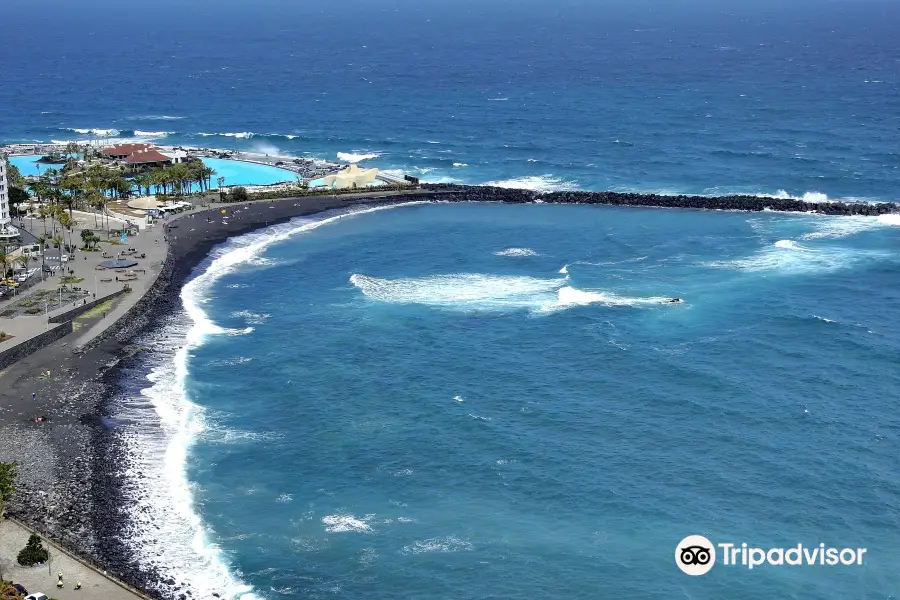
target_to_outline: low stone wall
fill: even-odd
[[[39,335],[18,344],[0,353],[0,369],[4,369],[12,364],[69,334],[73,331],[72,321],[69,320]]]
[[[47,322],[54,323],[61,323],[72,320],[78,316],[103,303],[124,294],[127,290],[123,289],[79,306],[70,310],[55,316],[49,318]]]

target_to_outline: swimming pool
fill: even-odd
[[[282,182],[296,182],[296,176],[294,172],[276,167],[236,160],[209,158],[203,158],[202,161],[217,172],[212,177],[212,188],[218,188],[217,178],[224,177],[224,186],[243,185],[267,185]]]
[[[45,172],[49,168],[60,169],[64,165],[60,164],[46,164],[37,162],[41,157],[41,155],[26,155],[22,156],[13,156],[9,157],[8,161],[11,165],[16,166],[23,177],[32,175],[36,176]]]
[[[208,158],[202,158],[204,163],[216,171],[212,178],[212,188],[218,188],[217,177],[225,177],[225,186],[242,185],[267,185],[282,182],[296,182],[296,175],[292,171],[272,166],[235,160]],[[42,164],[37,162],[41,155],[10,156],[9,162],[18,168],[22,176],[37,175],[46,172],[48,167],[59,168],[63,165]],[[192,191],[198,191],[195,183]]]

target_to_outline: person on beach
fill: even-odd
[[[36,393],[33,392],[32,395],[32,401],[35,401],[36,399]]]

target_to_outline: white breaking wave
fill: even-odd
[[[180,296],[189,319],[175,319],[153,346],[162,354],[167,348],[172,360],[162,360],[148,376],[151,386],[140,391],[159,418],[147,426],[137,425],[127,433],[127,450],[137,472],[130,473],[133,505],[129,538],[139,562],[158,571],[164,580],[170,577],[185,584],[183,590],[190,590],[192,600],[255,600],[253,589],[231,573],[228,560],[215,540],[215,534],[204,523],[195,509],[191,483],[187,474],[187,455],[190,447],[199,438],[225,443],[263,442],[264,438],[250,432],[221,430],[201,406],[194,403],[185,384],[193,351],[212,336],[247,334],[252,328],[229,330],[214,323],[202,308],[216,280],[240,268],[272,244],[337,221],[344,218],[421,202],[391,205],[345,211],[319,220],[300,219],[237,238],[216,249],[207,268],[183,286]],[[328,527],[360,527],[355,522],[339,520],[339,514]],[[129,419],[139,423],[146,419],[146,411]]]
[[[815,231],[802,235],[801,239],[841,238],[872,230],[895,226],[900,226],[900,214],[885,214],[877,217],[865,216],[819,216],[813,217]]]
[[[219,136],[236,138],[237,139],[247,139],[251,138],[255,135],[253,132],[219,133],[212,133],[202,132],[197,134],[197,135],[205,137]]]
[[[350,515],[335,514],[324,517],[322,521],[325,526],[326,531],[332,533],[355,532],[361,532],[365,533],[373,531],[369,523],[373,519],[374,515],[368,515],[360,519]]]
[[[483,185],[512,189],[525,189],[540,192],[565,191],[573,191],[579,189],[579,185],[575,182],[566,181],[550,174],[538,176],[526,176],[514,179],[490,181]]]
[[[632,307],[644,305],[675,304],[680,303],[680,300],[667,297],[626,297],[599,291],[588,291],[566,286],[558,290],[556,303],[542,307],[541,311],[553,311],[576,306],[585,306],[593,304],[602,304],[606,306],[628,306]]]
[[[493,254],[497,256],[516,257],[523,257],[538,256],[537,252],[529,248],[521,248],[513,247],[498,251]]]
[[[798,244],[792,240],[780,240],[775,243],[776,247],[793,250],[804,251],[809,251],[809,249],[805,247]]]
[[[506,101],[510,100],[506,97],[502,97],[504,98],[493,98],[487,100],[489,101]]]
[[[105,137],[111,137],[118,136],[120,132],[116,129],[82,128],[68,128],[68,130],[81,134],[88,134],[96,136]]]
[[[382,302],[400,304],[414,304],[460,310],[487,310],[524,309],[536,312],[550,312],[571,307],[599,303],[609,306],[637,306],[669,303],[670,297],[629,297],[596,290],[585,291],[568,286],[568,278],[544,279],[522,276],[508,276],[473,274],[436,275],[427,277],[389,280],[355,274],[349,280],[368,298]]]
[[[135,130],[134,135],[138,137],[164,137],[175,132],[164,131],[152,132],[147,131]]]
[[[565,264],[558,272],[561,274],[568,275],[569,271],[568,270],[568,264]]]
[[[451,307],[531,307],[544,296],[551,295],[565,283],[565,279],[542,279],[524,276],[504,276],[472,274],[437,275],[428,277],[390,280],[355,274],[350,277],[350,282],[370,298],[383,302],[403,304],[418,304]]]
[[[338,160],[350,163],[356,163],[372,159],[378,158],[381,153],[362,153],[342,152],[338,152],[336,156]]]
[[[461,168],[463,167],[467,167],[468,165],[467,163],[455,162],[453,163],[453,167]]]
[[[888,257],[887,253],[876,251],[834,247],[812,248],[801,246],[789,240],[781,240],[774,244],[764,247],[751,256],[729,260],[701,263],[706,267],[733,269],[750,272],[778,272],[786,274],[807,274],[831,272],[846,268],[850,268],[862,261]]]

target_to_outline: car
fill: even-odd
[[[25,597],[24,600],[49,600],[47,595],[40,592],[36,592]]]
[[[60,261],[63,262],[68,262],[69,258],[70,257],[66,254],[61,254],[60,257]]]
[[[14,583],[12,587],[21,595],[23,596],[27,596],[28,595],[28,591],[20,584]]]

